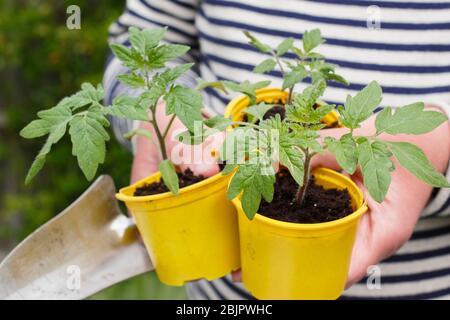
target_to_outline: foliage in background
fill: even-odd
[[[0,0],[0,188],[0,252],[8,249],[64,208],[81,194],[90,185],[76,168],[76,159],[72,157],[70,141],[66,139],[59,144],[48,159],[49,165],[39,177],[30,185],[25,187],[23,182],[28,168],[43,142],[38,139],[28,142],[17,135],[21,128],[36,116],[36,112],[44,107],[53,105],[63,97],[77,89],[83,81],[100,82],[102,78],[105,59],[107,55],[107,29],[110,23],[119,16],[125,5],[125,0]],[[117,187],[128,184],[131,155],[114,141],[109,146],[109,157],[100,172],[113,175]],[[66,25],[66,8],[73,3],[81,7],[81,30],[67,30]],[[158,292],[159,284],[155,282],[151,292]]]

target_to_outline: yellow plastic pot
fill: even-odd
[[[353,213],[341,219],[335,221],[315,224],[299,224],[279,221],[257,214],[252,221],[248,220],[242,208],[240,198],[235,198],[233,202],[238,211],[243,284],[257,299],[337,299],[343,291],[345,285],[358,222],[367,209],[364,203],[362,191],[347,177],[330,169],[319,168],[313,171],[317,184],[327,188],[348,189],[352,200]]]
[[[270,103],[276,103],[281,102],[283,105],[286,101],[289,93],[278,88],[265,88],[256,90],[256,99],[257,103],[263,102]],[[224,116],[229,117],[234,121],[242,121],[244,114],[243,110],[248,107],[249,103],[249,98],[243,95],[235,98],[228,104],[225,110]],[[332,124],[336,122],[340,123],[337,111],[333,110],[321,119],[326,124]]]
[[[336,221],[317,224],[300,224],[290,223],[274,220],[258,214],[250,222],[243,212],[239,198],[232,200],[238,210],[243,282],[245,286],[256,298],[263,299],[334,299],[340,296],[344,288],[358,221],[367,209],[363,202],[363,194],[350,179],[332,170],[321,168],[313,171],[317,183],[327,188],[347,188],[352,198],[352,205],[355,211],[351,215]],[[257,102],[276,103],[285,103],[288,93],[277,88],[264,88],[257,91]],[[249,105],[249,99],[244,96],[239,96],[231,101],[225,112],[225,117],[230,117],[235,121],[241,121],[244,115],[243,110]],[[322,119],[325,124],[340,123],[337,112],[333,110]]]
[[[149,184],[160,180],[160,173],[156,173],[130,186],[121,189],[116,196],[119,200],[124,201],[134,217],[136,223],[160,280],[167,285],[180,286],[189,281],[200,279],[214,280],[223,276],[240,267],[238,228],[236,211],[231,202],[226,199],[226,191],[230,176],[218,174],[193,185],[180,189],[179,194],[175,195],[169,192],[156,195],[133,197],[136,188],[145,184]]]

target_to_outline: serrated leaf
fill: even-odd
[[[389,107],[383,109],[376,117],[375,125],[377,129],[377,133],[385,132],[392,135],[399,134],[423,134],[431,131],[448,120],[446,116],[443,113],[435,111],[425,111],[423,102],[419,102],[394,109],[396,111]]]
[[[272,71],[275,67],[276,65],[276,61],[273,59],[270,58],[263,61],[259,64],[253,69],[253,72],[258,73],[264,73]]]
[[[138,65],[135,60],[135,58],[132,54],[131,49],[123,45],[119,44],[111,44],[110,47],[114,55],[121,61],[124,66],[129,67],[133,69],[137,69]]]
[[[153,48],[157,46],[164,37],[167,28],[154,28],[142,30],[142,31],[134,27],[129,27],[129,36],[130,42],[140,53],[144,54]]]
[[[349,84],[349,82],[342,76],[335,73],[329,73],[324,77],[328,80],[331,80],[342,84],[346,86],[350,85]]]
[[[325,58],[326,57],[321,54],[314,52],[310,52],[306,54],[306,57],[310,59],[320,60],[324,60]]]
[[[325,142],[330,152],[334,154],[338,163],[344,170],[350,174],[353,174],[356,170],[358,160],[357,153],[357,147],[356,143],[353,138],[350,134],[345,134],[338,140],[331,137],[326,137]]]
[[[250,101],[250,105],[252,105],[256,103],[256,90],[259,89],[266,87],[272,82],[270,81],[262,81],[254,83],[249,82],[251,81],[246,80],[241,83],[236,83],[232,81],[228,81],[224,80],[226,81],[222,81],[225,86],[232,91],[242,93],[248,96]]]
[[[293,46],[292,49],[292,50],[299,58],[303,59],[305,55],[301,49],[297,47]]]
[[[130,73],[132,74],[126,74],[117,76],[116,78],[123,83],[131,87],[132,88],[140,88],[145,87],[145,80],[141,77],[138,75],[134,73]]]
[[[374,110],[378,107],[381,101],[382,97],[382,90],[378,83],[374,81],[372,82],[355,95],[354,97],[348,96],[345,104],[345,108],[341,110],[341,115],[343,124],[347,127],[354,129],[359,127],[360,123],[367,119],[372,115]]]
[[[175,67],[171,69],[169,69],[165,71],[156,77],[154,81],[158,82],[158,84],[162,87],[166,87],[169,85],[183,74],[188,70],[195,64],[193,63],[185,63],[187,64],[182,64]]]
[[[373,199],[380,203],[384,200],[391,182],[391,172],[393,169],[393,165],[389,157],[383,150],[386,149],[379,145],[375,145],[365,138],[358,146],[358,161],[361,167],[362,173],[363,173],[364,183]]]
[[[133,97],[125,95],[121,95],[116,97],[113,101],[112,105],[107,109],[108,113],[114,116],[129,119],[131,120],[148,121],[149,119],[147,111],[148,109],[143,107],[140,103],[140,98]]]
[[[244,212],[248,218],[248,219],[252,220],[257,212],[259,208],[262,199],[262,195],[261,194],[256,188],[252,187],[248,187],[243,190],[243,193],[241,199],[242,207]]]
[[[166,159],[161,162],[159,166],[159,170],[161,173],[162,179],[165,186],[174,194],[178,194],[179,190],[179,182],[177,173],[173,164],[170,160]]]
[[[279,157],[280,163],[288,169],[292,176],[299,186],[302,186],[304,182],[304,156],[302,152],[294,148],[294,145],[291,140],[286,137],[281,136],[280,138],[279,153]]]
[[[207,88],[214,88],[219,90],[225,93],[226,94],[228,94],[228,92],[223,82],[221,81],[215,81],[207,82],[200,78],[198,78],[196,79],[197,83],[196,90],[203,90]]]
[[[323,94],[326,88],[326,84],[324,79],[305,88],[302,93],[295,94],[294,98],[291,104],[286,106],[286,118],[291,121],[300,123],[315,124],[319,124],[322,118],[332,110],[334,106],[330,105],[322,104],[317,108],[314,107],[319,99]]]
[[[281,56],[283,55],[287,52],[293,47],[294,39],[292,38],[288,38],[284,40],[277,46],[276,51],[277,56]]]
[[[233,171],[237,165],[238,164],[230,164],[226,163],[224,169],[223,167],[222,173],[223,175],[227,175]]]
[[[249,32],[247,31],[243,31],[244,35],[249,39],[249,44],[253,46],[263,53],[268,53],[272,52],[272,50],[270,46],[261,42]]]
[[[434,187],[449,188],[450,184],[443,175],[436,170],[421,149],[415,145],[407,142],[389,142],[390,149],[402,167],[403,167],[416,177]]]
[[[148,109],[156,104],[159,100],[164,94],[166,89],[165,87],[162,87],[156,84],[153,84],[150,89],[141,94],[140,99],[140,105],[145,108]]]
[[[63,127],[65,128],[67,123],[72,118],[72,113],[69,107],[56,107],[38,112],[38,116],[41,118],[33,121],[20,131],[20,134],[23,138],[30,139],[42,136],[48,134],[53,131],[60,129]]]
[[[105,142],[109,140],[109,135],[103,126],[104,122],[99,120],[99,117],[104,117],[101,114],[93,112],[88,112],[86,115],[73,118],[70,122],[70,126],[69,133],[71,137],[72,145],[72,154],[77,157],[79,166],[88,180],[92,180],[96,173],[99,164],[103,163],[104,161],[106,149]],[[105,118],[104,121],[108,122]]]
[[[25,179],[25,184],[29,184],[32,180],[39,172],[43,167],[46,161],[46,157],[49,152],[50,152],[52,143],[48,138],[46,142],[34,160],[31,166],[28,171],[27,175]]]
[[[321,31],[318,29],[314,29],[310,31],[305,31],[302,39],[303,43],[303,48],[306,53],[310,52],[311,51],[324,42],[324,41],[321,35]]]
[[[163,68],[167,62],[172,60],[187,53],[190,49],[190,47],[185,45],[173,44],[164,44],[150,50],[148,54],[148,59],[147,66],[151,69],[156,69]]]
[[[263,102],[257,105],[251,106],[243,110],[243,112],[249,115],[251,115],[251,119],[249,119],[251,123],[255,123],[258,121],[263,119],[265,114],[271,109],[272,109],[274,105],[266,104]]]
[[[262,197],[268,202],[272,201],[273,195],[273,185],[275,181],[275,174],[266,174],[262,173],[261,163],[251,164],[247,163],[247,164],[240,165],[237,171],[233,177],[230,183],[227,195],[228,199],[233,199],[239,195],[242,191],[242,196],[241,198],[243,209],[248,218],[252,219],[258,210]]]
[[[83,83],[81,86],[81,90],[76,93],[68,98],[66,105],[70,106],[73,111],[86,106],[90,104],[94,104],[98,105],[102,101],[104,97],[104,91],[103,87],[99,84],[95,87],[89,83]]]
[[[202,117],[201,110],[203,106],[202,103],[202,97],[200,93],[192,89],[186,88],[179,86],[175,86],[163,97],[166,102],[166,114],[169,115],[175,113],[182,123],[187,127],[189,131],[194,132],[194,126],[196,121],[202,121]]]
[[[303,66],[299,65],[285,75],[282,86],[283,91],[284,90],[292,87],[296,84],[299,83],[304,79],[305,79],[307,75],[307,71],[306,70]]]

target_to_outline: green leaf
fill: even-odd
[[[265,114],[271,109],[272,109],[274,105],[266,104],[263,102],[256,105],[254,105],[247,108],[242,111],[251,116],[251,121],[252,123],[256,123],[258,121],[263,119]]]
[[[228,94],[228,90],[227,92],[226,88],[222,81],[217,81],[207,82],[200,78],[197,78],[196,81],[197,81],[197,85],[196,90],[203,90],[210,87],[213,88],[217,89],[225,93],[226,94]]]
[[[391,171],[395,168],[389,157],[389,153],[383,143],[377,142],[371,143],[369,140],[365,139],[361,141],[358,147],[358,161],[361,167],[362,173],[363,173],[364,183],[373,199],[380,203],[383,201],[387,193],[391,180]]]
[[[301,49],[294,46],[290,49],[300,58],[302,59],[306,56],[305,55]]]
[[[77,157],[79,166],[88,180],[92,180],[96,173],[99,164],[103,163],[104,161],[106,149],[105,142],[109,140],[109,136],[104,127],[108,122],[103,114],[93,111],[89,111],[86,115],[75,117],[70,122],[70,126],[69,133],[71,137],[72,145],[72,154]]]
[[[188,70],[195,64],[193,63],[185,63],[187,64],[182,64],[175,67],[171,69],[169,69],[165,71],[155,78],[155,79],[161,87],[166,87],[168,86]]]
[[[354,97],[348,96],[345,104],[345,109],[340,109],[342,123],[347,127],[353,129],[358,128],[361,122],[367,119],[372,115],[374,110],[378,107],[382,99],[382,90],[377,82],[373,81],[359,92]]]
[[[49,139],[48,138],[46,142],[34,160],[28,172],[25,181],[25,185],[29,184],[32,180],[38,173],[43,167],[46,161],[46,157],[49,152],[50,152],[53,142]]]
[[[302,186],[304,182],[304,156],[302,152],[294,148],[295,145],[291,142],[293,141],[284,136],[280,137],[279,153],[279,157],[280,163],[288,169],[292,176],[299,186]]]
[[[249,32],[247,31],[243,31],[244,35],[249,39],[249,44],[253,46],[263,53],[268,53],[272,52],[271,46],[264,44],[255,37]]]
[[[276,51],[277,56],[279,56],[279,57],[283,55],[287,52],[293,47],[294,39],[292,38],[288,38],[284,40],[277,46]]]
[[[123,83],[131,87],[132,88],[140,88],[145,87],[145,80],[141,77],[138,75],[134,73],[130,73],[132,74],[126,74],[117,76],[116,78]]]
[[[179,182],[177,173],[173,164],[170,160],[166,159],[167,160],[163,160],[160,164],[159,167],[164,185],[174,194],[178,194],[179,190]]]
[[[151,49],[147,55],[148,59],[147,66],[151,69],[156,69],[163,68],[167,62],[172,60],[187,53],[190,49],[190,47],[185,45],[171,44],[164,44],[157,47],[158,48]]]
[[[299,83],[304,79],[305,79],[307,75],[307,71],[306,70],[303,66],[299,65],[300,66],[297,66],[291,71],[286,74],[283,81],[282,88],[284,90],[292,87],[298,83]]]
[[[125,95],[120,95],[115,98],[112,105],[107,109],[108,113],[114,116],[128,119],[133,120],[148,121],[149,119],[147,109],[140,105],[140,98],[133,97]]]
[[[194,127],[195,121],[202,121],[202,117],[201,110],[203,106],[202,101],[202,97],[200,93],[192,89],[186,88],[179,86],[175,86],[163,97],[166,102],[166,114],[169,115],[175,113],[182,123],[187,127],[189,131],[194,132]]]
[[[140,53],[144,54],[153,48],[157,46],[164,37],[167,28],[154,28],[142,30],[142,31],[134,27],[129,27],[129,36],[130,42]]]
[[[145,108],[148,109],[156,104],[161,97],[165,94],[166,88],[162,87],[157,84],[153,84],[151,88],[140,95],[140,105]]]
[[[220,116],[217,116],[204,120],[204,123],[207,127],[215,129],[219,131],[222,131],[227,128],[233,124],[233,122],[231,119]]]
[[[30,168],[26,178],[26,183],[29,183],[43,167],[46,159],[46,155],[50,152],[52,145],[57,143],[64,135],[67,129],[67,125],[72,123],[81,117],[85,117],[92,116],[93,121],[98,121],[100,125],[109,126],[109,122],[103,115],[104,110],[99,101],[104,97],[104,92],[101,85],[94,87],[91,83],[83,83],[80,91],[73,95],[65,98],[60,101],[56,107],[41,111],[37,114],[40,119],[33,121],[21,131],[21,135],[26,138],[36,138],[48,134],[48,138]],[[75,115],[71,112],[83,106],[89,106],[87,110]]]
[[[403,167],[416,177],[430,185],[437,187],[441,187],[449,188],[450,184],[442,174],[435,170],[433,166],[428,159],[425,154],[420,148],[413,144],[405,142],[389,142],[390,149],[402,167]]]
[[[235,164],[229,164],[227,163],[222,171],[223,176],[224,175],[227,175],[233,171],[237,165]]]
[[[302,41],[303,41],[303,47],[304,51],[308,53],[324,42],[324,41],[321,35],[321,31],[318,29],[314,29],[310,31],[305,31]]]
[[[275,180],[275,175],[264,172],[261,163],[249,164],[251,163],[240,165],[232,179],[229,186],[227,196],[230,200],[236,198],[242,191],[242,196],[241,198],[243,209],[249,219],[252,219],[258,210],[262,197],[268,202],[272,201],[274,191],[273,187]]]
[[[338,163],[344,170],[350,174],[353,174],[356,170],[358,160],[357,151],[357,146],[351,134],[344,134],[338,141],[334,138],[330,137],[325,137],[325,142],[330,152],[334,154]]]
[[[248,187],[243,190],[243,193],[241,199],[242,207],[247,217],[251,220],[253,219],[259,208],[261,202],[262,196],[261,194],[256,188],[252,187]]]
[[[322,104],[317,108],[315,108],[316,103],[323,94],[326,88],[326,84],[324,79],[305,88],[302,93],[295,94],[294,98],[291,105],[286,105],[286,118],[291,121],[300,123],[315,124],[320,123],[321,119],[333,109],[334,105],[326,105]]]
[[[40,137],[62,128],[66,129],[65,128],[68,122],[72,118],[72,113],[69,107],[56,107],[45,110],[38,113],[38,116],[42,119],[38,119],[33,121],[20,131],[20,135],[24,138],[29,139]]]
[[[119,44],[111,44],[110,47],[114,55],[121,61],[124,66],[134,69],[138,68],[138,64],[135,58],[136,57],[132,55],[131,49],[123,45]]]
[[[272,71],[275,67],[276,65],[276,61],[270,58],[263,61],[259,64],[253,69],[253,72],[258,73],[264,73]]]
[[[325,76],[326,79],[328,80],[332,80],[332,81],[340,83],[346,86],[350,85],[349,84],[349,82],[342,76],[335,73],[327,73]]]
[[[377,133],[385,132],[392,135],[399,134],[423,134],[431,131],[448,120],[446,116],[443,113],[435,111],[425,111],[423,102],[407,105],[402,107],[396,108],[394,113],[392,108],[388,107],[383,109],[376,117],[375,125],[377,129]]]
[[[262,81],[254,83],[249,82],[251,81],[246,80],[239,84],[232,81],[228,81],[224,80],[226,81],[222,81],[225,86],[232,91],[242,93],[248,96],[250,101],[250,105],[252,105],[256,103],[256,90],[259,89],[266,87],[272,82],[270,81]]]

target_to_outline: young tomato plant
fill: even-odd
[[[21,136],[28,139],[47,136],[47,140],[34,161],[26,178],[26,184],[41,170],[51,149],[65,134],[67,130],[71,138],[73,155],[77,157],[78,164],[88,181],[94,178],[99,164],[104,162],[106,150],[105,142],[110,139],[106,128],[110,126],[109,116],[119,117],[133,120],[149,122],[154,129],[163,160],[159,167],[164,183],[171,192],[175,194],[179,191],[178,177],[174,165],[169,159],[164,141],[176,116],[185,125],[189,132],[193,132],[197,120],[203,126],[201,110],[203,106],[201,94],[197,91],[175,83],[176,79],[193,66],[192,63],[181,64],[172,68],[165,66],[168,62],[188,52],[190,48],[184,45],[161,43],[167,28],[160,28],[141,30],[131,27],[129,31],[130,48],[119,44],[111,44],[112,52],[130,72],[117,77],[118,80],[139,92],[139,96],[121,95],[116,97],[110,106],[103,106],[104,91],[101,85],[94,86],[88,83],[83,84],[80,91],[61,100],[56,106],[38,113],[38,119],[31,122],[20,132]],[[165,114],[171,117],[167,128],[161,128],[156,121],[157,108],[162,107],[161,99],[165,100]],[[130,138],[135,135],[143,135],[152,139],[150,132],[142,129],[130,131],[126,136]]]
[[[379,134],[423,134],[431,131],[447,120],[446,116],[439,112],[424,110],[424,104],[420,102],[396,108],[385,108],[376,117],[376,134],[369,136],[359,136],[354,134],[354,129],[359,128],[362,122],[368,119],[380,104],[382,99],[382,90],[377,82],[372,82],[354,96],[348,96],[344,105],[338,107],[341,124],[350,130],[339,139],[329,137],[319,140],[318,131],[325,126],[320,120],[336,106],[319,103],[326,89],[326,81],[331,80],[346,83],[344,79],[335,73],[334,66],[327,64],[322,56],[311,51],[323,42],[318,29],[303,34],[303,49],[295,47],[292,39],[284,40],[275,51],[247,33],[251,44],[261,51],[273,55],[255,68],[256,72],[270,72],[278,65],[283,76],[283,89],[288,90],[284,119],[278,114],[267,119],[263,117],[272,106],[250,104],[246,112],[251,115],[251,121],[240,123],[240,127],[236,128],[228,134],[221,151],[221,159],[226,162],[225,174],[238,167],[231,181],[228,192],[228,198],[232,199],[240,195],[244,211],[249,219],[253,218],[259,207],[262,199],[270,203],[273,199],[276,173],[275,167],[280,164],[288,170],[298,185],[296,195],[292,201],[301,205],[307,192],[312,158],[327,149],[336,156],[337,161],[344,171],[352,175],[359,167],[362,172],[364,183],[373,199],[380,203],[384,200],[391,181],[391,173],[395,168],[392,157],[396,158],[398,163],[418,178],[435,187],[450,187],[450,184],[443,175],[435,170],[421,149],[413,144],[406,142],[391,142],[382,140]],[[307,77],[311,77],[312,83],[299,93],[294,92],[295,85]],[[290,50],[295,54],[295,63],[284,61],[280,57]]]

